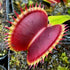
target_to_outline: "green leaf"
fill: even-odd
[[[69,20],[70,20],[70,16],[68,15],[60,15],[56,16],[49,16],[48,20],[49,19],[50,24],[55,25],[57,24],[61,24]]]
[[[70,0],[67,0],[68,4],[70,1]]]
[[[57,68],[57,70],[69,70],[68,67],[61,67],[60,64]]]
[[[61,56],[64,57],[62,56],[66,56],[66,53],[64,51]]]
[[[28,2],[29,6],[31,4],[32,6],[33,2],[32,0],[29,0],[29,4]]]

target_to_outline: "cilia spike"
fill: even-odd
[[[68,26],[66,27],[64,28],[67,29],[70,27]]]
[[[6,26],[3,28],[10,29],[10,27],[6,27]]]
[[[9,47],[6,47],[6,49],[9,49]]]
[[[41,2],[39,5],[40,9],[41,7]]]
[[[6,39],[5,43],[9,42],[7,41]]]
[[[67,34],[62,35],[65,36],[69,34]]]
[[[64,24],[65,28],[68,24]]]
[[[64,31],[66,32],[70,30],[68,29],[66,30]]]
[[[23,10],[21,6],[20,7],[21,12],[22,14]]]
[[[18,18],[19,14],[14,10],[14,12]]]
[[[28,51],[27,56],[27,62],[29,66],[35,65],[39,63],[40,61],[44,60],[45,57],[49,55],[47,54],[51,53],[49,52],[52,51],[62,38],[65,30],[65,26],[62,24],[61,26],[60,24],[52,26],[51,24],[49,27],[48,22],[48,16],[44,9],[44,8],[45,7],[41,8],[41,4],[40,3],[39,7],[37,7],[37,2],[35,6],[36,7],[31,8],[31,5],[29,9],[26,7],[25,11],[22,12],[22,10],[20,15],[18,15],[15,11],[15,13],[17,16],[16,21],[11,23],[16,23],[14,24],[16,25],[12,24],[13,25],[9,28],[8,39],[8,44],[11,49],[15,51],[23,51],[27,50]]]
[[[8,33],[3,34],[6,35],[8,35]]]
[[[37,6],[37,2],[35,6],[36,8]]]
[[[6,39],[8,39],[8,37],[3,38]]]
[[[30,6],[29,8],[31,8],[31,3]]]
[[[8,23],[13,24],[12,22],[8,21]]]
[[[28,9],[26,3],[25,6],[26,11]]]
[[[42,8],[44,9],[44,4]]]
[[[16,20],[12,15],[12,19],[15,21]]]
[[[33,3],[32,5],[32,9],[34,7]]]

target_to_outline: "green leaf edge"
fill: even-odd
[[[58,24],[62,24],[67,21],[70,20],[70,16],[68,15],[59,15],[55,16],[50,16],[48,17],[49,21],[49,24],[54,25]]]

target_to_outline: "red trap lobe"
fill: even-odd
[[[48,21],[47,23],[48,19],[47,17],[49,17],[44,13],[41,11],[33,11],[35,12],[28,13],[17,25],[14,31],[13,32],[11,39],[11,43],[13,48],[18,51],[19,49],[19,51],[26,50],[27,50],[28,45],[37,32],[44,27],[47,27]],[[14,45],[14,46],[13,47],[13,45]]]
[[[58,45],[56,44],[60,41],[58,39],[62,32],[62,26],[60,25],[56,25],[54,26],[48,27],[40,34],[42,35],[38,35],[40,36],[32,43],[33,44],[29,47],[28,52],[27,58],[28,64],[32,65],[30,64],[36,64],[39,60],[40,62],[41,57],[43,59],[44,58],[46,57],[44,56],[49,55],[47,53],[49,52],[50,54],[50,50],[51,52],[52,50],[55,46],[52,45]],[[61,38],[60,37],[60,39],[61,39]]]

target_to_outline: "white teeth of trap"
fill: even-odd
[[[19,18],[18,19],[17,17],[16,22],[19,22]]]
[[[5,27],[7,29],[11,29],[9,27]]]

